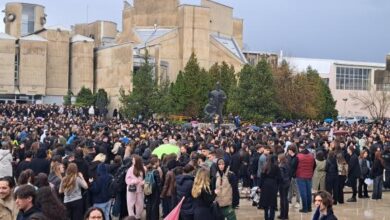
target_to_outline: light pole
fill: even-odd
[[[346,118],[346,104],[348,100],[348,98],[344,98],[342,99],[344,102],[344,115]]]

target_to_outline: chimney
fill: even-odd
[[[386,70],[389,71],[390,71],[390,52],[388,55],[387,53],[386,60]]]

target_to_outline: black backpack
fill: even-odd
[[[109,186],[110,193],[114,196],[119,193],[121,193],[126,192],[126,188],[127,186],[125,180],[127,172],[130,167],[130,165],[122,165],[115,174]]]

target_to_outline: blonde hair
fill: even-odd
[[[63,164],[56,161],[55,161],[51,163],[51,167],[50,168],[51,172],[52,172],[58,177],[61,179],[62,179],[61,167]]]
[[[67,170],[66,168],[66,174],[64,178],[62,179],[63,183],[62,186],[62,190],[65,192],[69,192],[73,190],[75,188],[76,184],[76,180],[78,175],[78,171],[77,166],[75,163],[71,163],[68,166]]]
[[[202,189],[203,189],[208,192],[211,193],[210,186],[210,175],[208,169],[204,168],[200,168],[197,172],[192,189],[192,195],[195,199],[196,198],[201,194]]]

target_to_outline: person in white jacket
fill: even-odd
[[[3,177],[8,176],[12,176],[12,155],[9,149],[4,149],[8,147],[2,147],[4,148],[0,149],[0,178]]]

